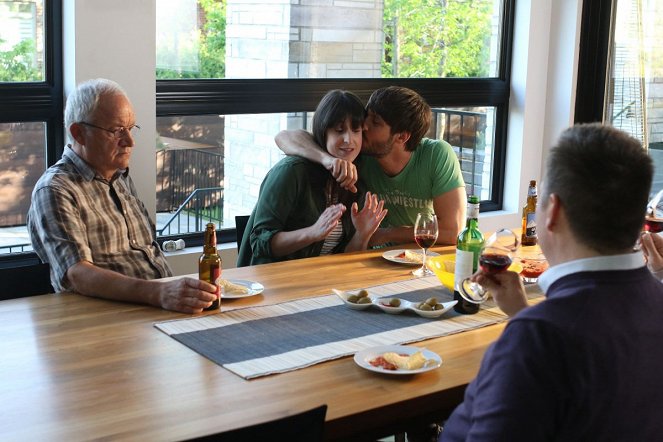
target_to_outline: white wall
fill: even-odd
[[[524,203],[527,184],[530,179],[541,179],[543,162],[548,148],[552,145],[561,131],[572,123],[576,80],[579,26],[582,0],[519,0],[516,4],[516,26],[514,38],[511,109],[509,117],[508,144],[504,210],[496,213],[481,215],[480,228],[487,231],[506,226],[518,226],[520,222],[520,208]],[[125,88],[136,110],[137,122],[142,128],[131,160],[131,172],[141,198],[154,217],[156,204],[155,185],[156,173],[154,149],[156,128],[155,93],[155,70],[156,0],[64,0],[65,24],[65,91],[69,91],[79,82],[89,78],[106,77],[115,80]],[[168,256],[177,274],[196,272],[199,250],[187,250]],[[225,268],[234,267],[236,256],[235,244],[228,244],[221,249]]]
[[[156,26],[155,22],[156,0],[64,0],[64,14],[65,94],[74,89],[76,84],[88,79],[102,77],[116,81],[125,89],[135,109],[137,123],[141,126],[132,155],[130,171],[141,198],[154,219],[156,211],[156,194],[155,190],[156,174],[155,160],[156,114],[156,91],[155,78],[156,48],[155,44]]]
[[[583,0],[531,0],[516,2],[516,12],[512,69],[512,80],[508,136],[508,148],[504,194],[504,210],[481,215],[479,225],[482,230],[493,231],[503,227],[520,226],[521,207],[525,204],[527,184],[532,179],[541,180],[546,153],[556,140],[561,131],[572,124],[576,82],[580,17]]]

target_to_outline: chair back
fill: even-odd
[[[39,264],[26,265],[0,268],[0,300],[4,300],[44,294],[55,292],[50,282],[50,268],[48,264],[38,263]]]
[[[241,245],[242,241],[247,224],[250,217],[249,215],[243,215],[239,216],[235,216],[236,234],[237,249],[239,252]]]
[[[268,422],[199,438],[192,440],[200,442],[216,441],[224,442],[268,441],[281,442],[319,442],[323,441],[324,427],[327,405],[322,406],[297,414]]]

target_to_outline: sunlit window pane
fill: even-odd
[[[33,123],[8,123],[0,124],[0,254],[32,250],[25,226],[27,213],[30,205],[32,191],[35,184],[46,168],[45,153],[45,124],[40,122]]]
[[[274,144],[274,136],[282,129],[309,129],[313,112],[294,113],[161,117],[156,120],[159,134],[156,153],[157,165],[157,234],[162,237],[203,231],[207,222],[213,222],[222,228],[234,227],[234,216],[250,214],[258,198],[260,186],[267,172],[285,155]],[[446,140],[451,144],[460,160],[468,193],[480,195],[482,199],[491,199],[490,186],[493,170],[495,109],[490,107],[433,109],[434,119],[428,137]]]
[[[663,2],[651,0],[618,0],[616,4],[611,50],[608,63],[609,69],[603,120],[626,132],[642,141],[644,147],[648,149],[656,167],[652,194],[663,188]]]
[[[44,80],[44,4],[43,0],[35,1],[0,1],[0,82],[35,82]]]
[[[361,0],[288,2],[229,0],[157,0],[157,78],[238,78],[243,79],[298,78],[400,78],[493,77],[497,75],[502,16],[501,1],[489,0],[449,0],[442,2],[429,2],[418,0]]]

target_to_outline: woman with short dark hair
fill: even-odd
[[[240,250],[237,265],[242,266],[366,249],[370,238],[386,214],[382,202],[369,192],[361,199],[362,191],[355,194],[341,188],[328,171],[323,166],[295,156],[282,159],[268,173],[261,186],[259,199],[249,219]],[[318,144],[333,156],[354,162],[361,149],[364,106],[356,95],[348,91],[332,90],[321,99],[313,118],[313,135]],[[358,203],[364,203],[361,212]]]

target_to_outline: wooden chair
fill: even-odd
[[[324,427],[327,405],[322,406],[297,414],[272,421],[238,429],[222,433],[215,434],[194,439],[191,441],[202,442],[214,441],[223,442],[238,442],[259,441],[282,442],[317,442],[323,440]]]
[[[48,264],[39,263],[37,264],[8,267],[0,267],[0,300],[4,300],[44,294],[53,293],[54,290],[50,282],[50,268]]]
[[[236,231],[236,235],[237,249],[239,251],[245,230],[249,219],[249,215],[243,215],[241,216],[235,216]]]

